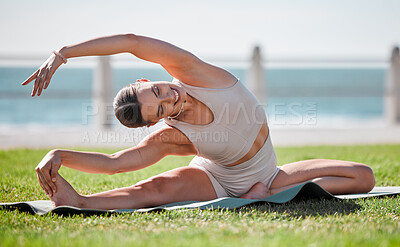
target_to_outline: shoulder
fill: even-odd
[[[164,143],[179,144],[192,144],[192,143],[181,131],[174,127],[168,125],[164,127],[157,131],[158,132],[157,134],[162,142]]]
[[[237,82],[237,78],[225,69],[216,66],[205,62],[197,58],[186,65],[186,69],[178,72],[173,76],[185,84],[192,86],[198,87],[219,89],[226,88],[232,86]]]
[[[192,143],[182,132],[175,128],[167,125],[160,129],[150,134],[143,142],[144,145],[153,145],[157,146],[165,152],[170,155],[196,155],[197,151]]]

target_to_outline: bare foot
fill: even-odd
[[[72,186],[62,177],[58,174],[56,178],[56,186],[57,190],[55,194],[54,192],[52,197],[48,196],[52,202],[54,207],[63,206],[72,206],[80,208],[84,207],[83,206],[83,200],[84,198],[76,192]]]
[[[259,182],[252,186],[252,187],[248,192],[240,197],[240,198],[247,199],[263,199],[270,196],[271,194],[270,190],[263,184],[263,183]]]

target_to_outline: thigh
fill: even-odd
[[[364,172],[369,172],[371,171],[369,167],[363,164],[358,163],[349,161],[334,160],[324,159],[314,159],[312,160],[306,160],[287,164],[282,166],[278,174],[272,183],[271,186],[272,189],[286,186],[311,180],[316,178],[329,176],[338,177],[355,178]]]
[[[217,196],[210,180],[205,172],[197,168],[191,167],[183,167],[174,169],[152,177],[136,184],[132,187],[141,188],[151,202],[151,204],[157,205],[181,201],[202,201],[216,199]]]

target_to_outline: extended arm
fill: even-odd
[[[107,154],[92,152],[84,152],[65,150],[52,150],[47,154],[35,169],[41,186],[45,190],[47,194],[51,195],[56,190],[54,181],[61,165],[84,172],[93,173],[113,174],[138,170],[154,164],[167,155],[189,155],[196,154],[196,150],[186,137],[177,130],[169,127],[157,131],[147,137],[135,147],[118,152],[114,154]]]
[[[63,47],[59,52],[67,58],[97,55],[109,55],[126,52],[130,53],[143,60],[159,64],[163,66],[172,76],[184,82],[197,86],[213,87],[222,83],[236,82],[236,78],[224,70],[204,62],[191,53],[171,44],[157,39],[131,34],[125,34],[121,35],[117,35],[104,37],[91,40],[75,45]],[[224,88],[227,85],[219,85]]]
[[[196,57],[190,53],[169,43],[159,40],[147,37],[130,34],[122,34],[118,35],[115,35],[97,38],[73,45],[62,47],[59,52],[65,57],[68,58],[88,56],[92,56],[111,55],[121,53],[130,53],[141,59],[160,64],[167,67],[170,66],[181,67],[192,60],[196,59]]]
[[[88,56],[92,56],[111,55],[121,53],[130,53],[144,60],[160,64],[174,77],[186,83],[196,86],[213,87],[218,84],[221,87],[225,87],[224,83],[230,84],[237,80],[231,74],[224,70],[206,63],[201,60],[189,52],[163,41],[147,37],[130,34],[115,35],[97,38],[73,45],[62,47],[59,52],[63,57],[68,58]],[[58,67],[62,64],[63,60],[54,54],[49,57],[43,65],[25,81],[21,85],[26,85],[35,79],[35,84],[32,92],[32,96],[41,94],[42,90],[47,88],[52,77]]]

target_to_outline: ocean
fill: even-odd
[[[265,69],[266,80],[265,81],[267,98],[264,104],[269,123],[275,126],[326,126],[331,125],[345,127],[350,124],[370,124],[383,123],[386,68],[378,67],[374,68],[350,67],[341,67],[326,67],[286,68],[269,68]],[[9,67],[1,66],[0,71],[0,126],[37,126],[60,127],[90,125],[94,122],[86,116],[92,102],[93,69],[88,67],[76,68],[60,68],[54,76],[48,89],[44,91],[40,97],[31,97],[32,83],[26,86],[19,85],[35,71],[38,67]],[[114,89],[115,93],[122,87],[141,78],[152,80],[172,80],[171,76],[161,68],[122,67],[113,69]],[[240,67],[225,68],[246,84],[246,68]]]

